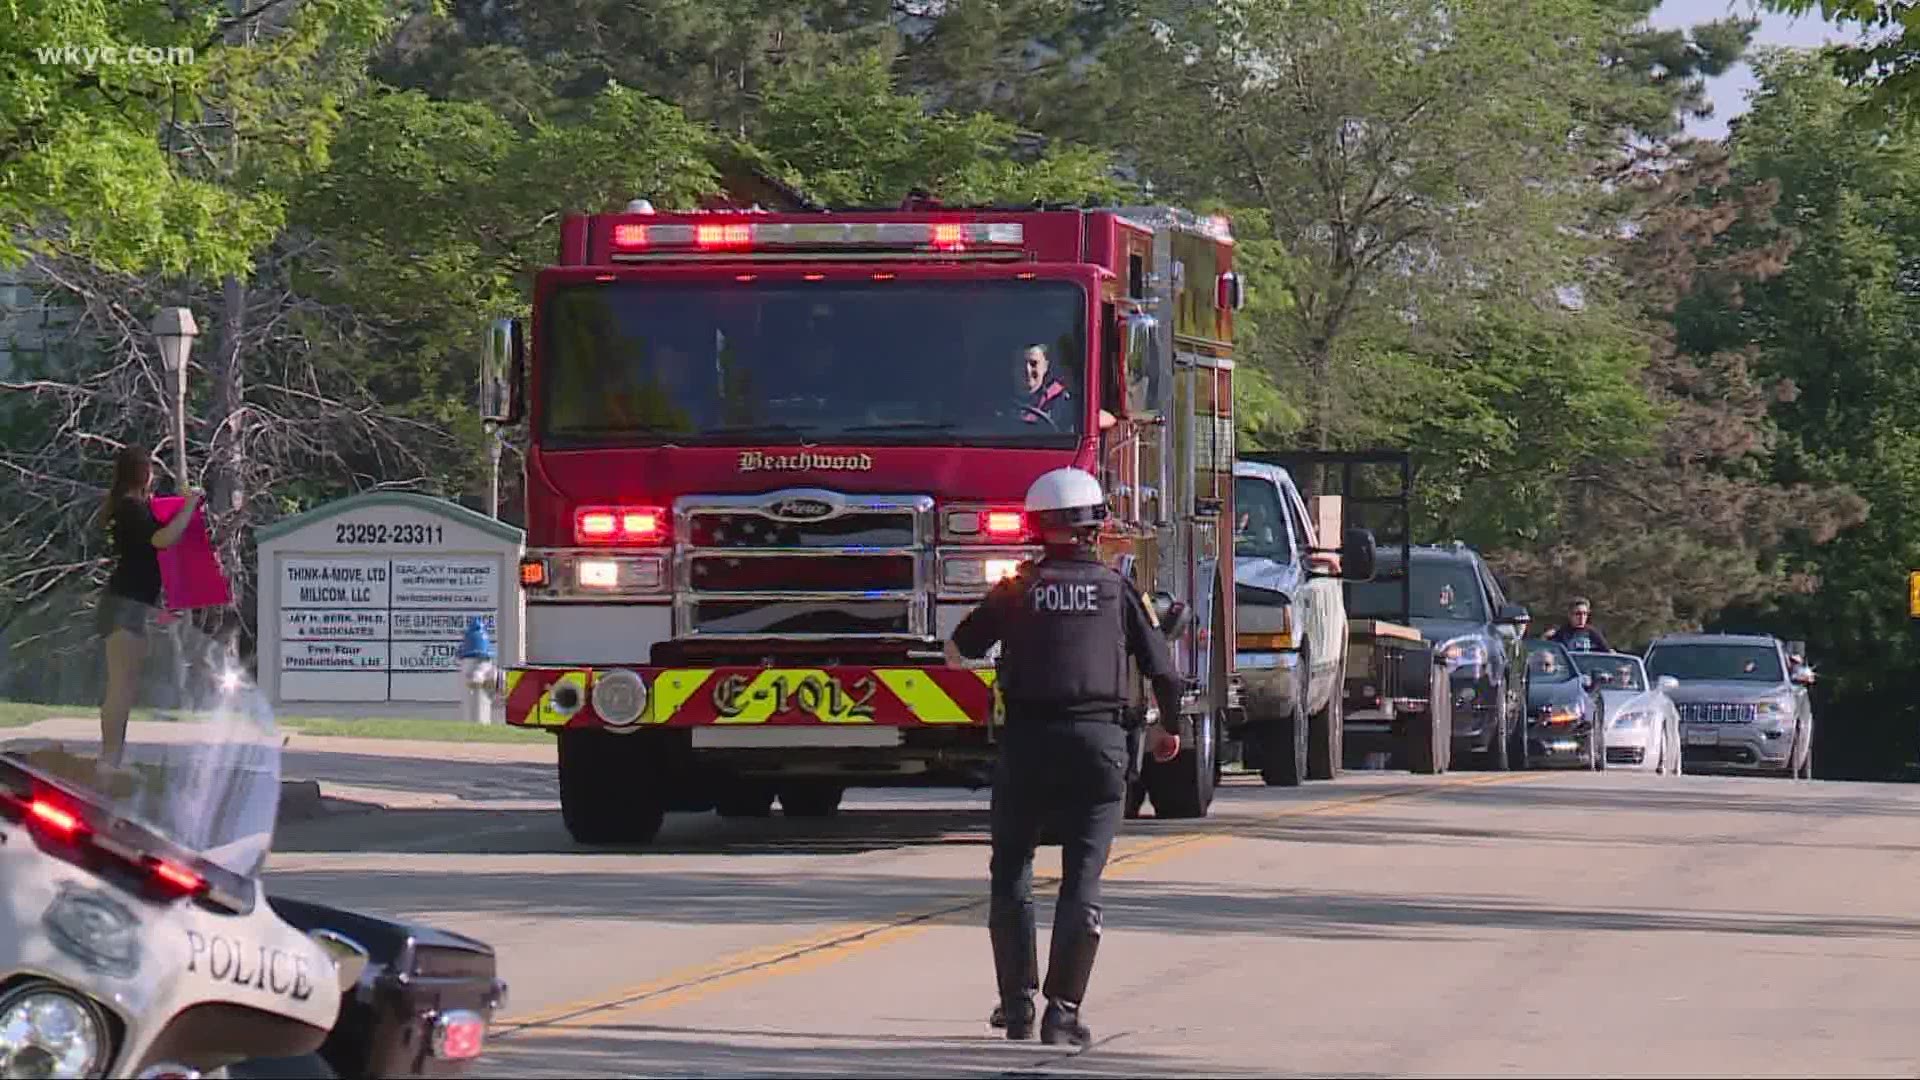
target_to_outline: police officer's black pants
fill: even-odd
[[[1032,877],[1033,854],[1044,823],[1062,843],[1062,880],[1056,904],[1044,996],[1076,1007],[1084,999],[1101,933],[1100,879],[1123,815],[1128,753],[1124,730],[1113,721],[1050,719],[1029,724],[1010,714],[992,790],[991,902],[989,924],[1002,1003],[1024,1001],[1039,985]]]

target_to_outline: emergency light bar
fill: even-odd
[[[958,253],[975,247],[1018,248],[1024,241],[1024,226],[1019,222],[947,223],[896,222],[729,223],[661,225],[626,223],[613,226],[612,246],[615,253],[632,254],[659,251],[728,251],[789,248],[900,248]]]

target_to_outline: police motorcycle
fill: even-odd
[[[489,1022],[506,997],[489,946],[457,935],[268,895],[261,879],[279,811],[281,740],[265,701],[227,650],[178,624],[148,629],[149,657],[136,694],[140,703],[165,702],[163,710],[136,709],[119,761],[101,754],[99,718],[50,721],[0,732],[0,1078],[458,1076],[480,1055]]]

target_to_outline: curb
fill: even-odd
[[[324,802],[318,781],[312,780],[282,780],[278,816],[283,820],[303,820],[319,816],[324,813]]]

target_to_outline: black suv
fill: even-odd
[[[1400,546],[1382,546],[1377,553],[1375,577],[1370,581],[1348,583],[1347,612],[1349,619],[1374,619],[1411,624],[1445,660],[1453,693],[1453,751],[1456,762],[1466,753],[1478,754],[1495,769],[1525,769],[1527,673],[1521,627],[1530,618],[1524,608],[1510,602],[1480,554],[1460,542],[1445,546],[1412,545],[1410,595]]]

